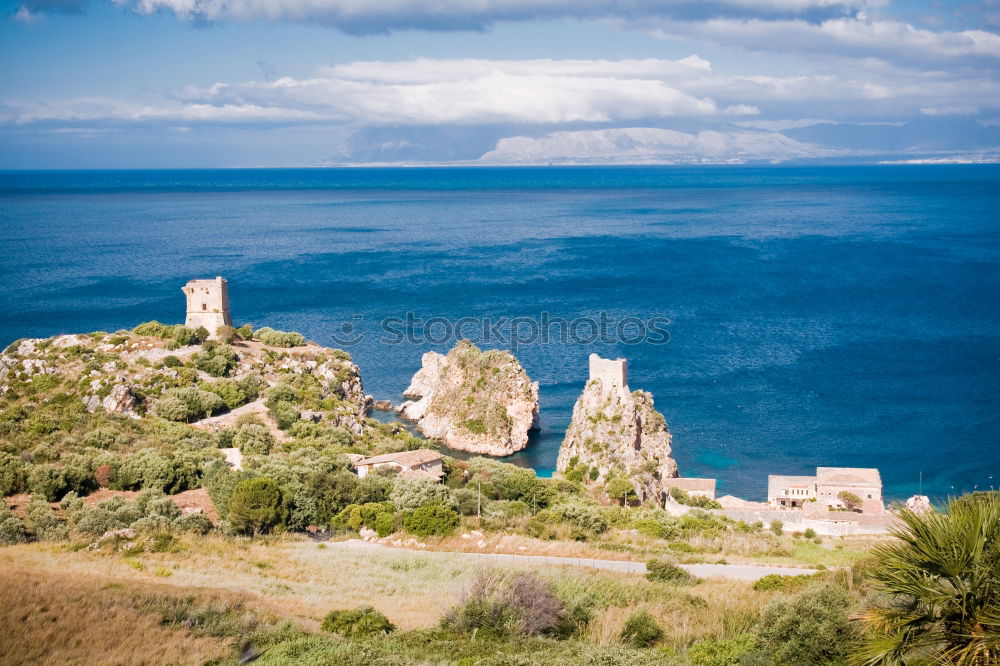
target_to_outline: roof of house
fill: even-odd
[[[355,466],[364,466],[376,464],[395,463],[405,466],[419,465],[444,458],[441,453],[428,449],[418,449],[418,450],[389,453],[363,459],[357,462]]]
[[[765,503],[763,503],[750,501],[730,495],[726,495],[716,499],[724,509],[765,509],[769,506]]]
[[[716,485],[716,479],[712,478],[701,478],[679,477],[677,478],[671,478],[661,479],[661,485],[668,487],[675,487],[687,491],[706,491],[714,493]]]
[[[442,470],[437,470],[411,469],[401,470],[397,477],[410,480],[415,479],[429,479],[437,481],[445,474]]]
[[[817,478],[818,484],[852,485],[875,486],[881,487],[882,483],[878,469],[872,468],[850,468],[828,467],[817,467]]]
[[[807,487],[816,482],[817,477],[811,476],[781,475],[768,475],[768,496],[777,496],[779,491],[787,488],[796,487]]]

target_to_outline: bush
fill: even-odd
[[[391,534],[395,531],[395,515],[391,513],[385,512],[377,515],[372,527],[376,532],[379,537],[385,537]]]
[[[165,338],[172,334],[172,326],[162,324],[156,320],[152,320],[138,325],[131,331],[135,334],[141,336],[147,336]]]
[[[429,505],[438,505],[453,508],[456,503],[448,488],[430,479],[414,479],[410,480],[397,478],[394,482],[390,498],[397,510],[406,511]]]
[[[692,584],[695,580],[687,571],[671,563],[659,560],[654,558],[647,561],[646,566],[647,570],[646,577],[649,581],[666,582],[678,584]]]
[[[783,522],[779,520],[775,519],[770,522],[770,530],[777,536],[781,536],[783,533]]]
[[[403,521],[404,528],[409,532],[421,537],[436,536],[447,536],[454,532],[459,523],[459,516],[454,510],[440,505],[424,505],[405,515]]]
[[[283,526],[289,516],[283,491],[274,480],[266,477],[259,477],[239,482],[235,487],[229,500],[227,518],[236,530],[256,536],[260,534]]]
[[[19,458],[10,454],[0,452],[0,496],[5,496],[15,494],[20,492],[24,489],[27,482],[27,465]]]
[[[447,611],[442,619],[442,627],[447,630],[463,633],[501,637],[550,633],[558,628],[564,615],[564,607],[549,585],[532,573],[522,572],[507,573],[496,570],[481,571],[461,596],[458,604]]]
[[[353,610],[335,610],[328,613],[325,617],[321,626],[324,631],[334,633],[346,638],[355,638],[389,634],[397,628],[383,614],[369,605]]]
[[[605,491],[608,496],[619,501],[623,504],[627,502],[630,496],[634,495],[634,488],[631,482],[621,478],[617,478],[609,481],[605,486]]]
[[[58,518],[46,500],[39,496],[31,496],[26,512],[26,527],[39,541],[58,541],[65,540],[68,536],[68,528],[65,520]]]
[[[744,655],[753,652],[757,646],[757,639],[754,635],[744,634],[727,640],[705,639],[694,643],[688,650],[688,657],[694,666],[741,666]]]
[[[48,501],[56,501],[65,493],[65,479],[62,470],[50,464],[44,464],[33,467],[28,478],[28,489],[32,495],[37,494],[41,495]]]
[[[776,664],[791,666],[801,664],[819,665],[844,663],[855,637],[855,631],[848,616],[850,600],[846,591],[831,584],[814,590],[808,590],[789,600],[781,599],[771,603],[760,619],[759,630],[762,650],[771,654]]]
[[[671,487],[669,491],[670,496],[679,504],[705,509],[721,509],[722,505],[718,502],[708,497],[692,495],[680,488]]]
[[[852,511],[857,511],[861,509],[862,505],[862,499],[857,495],[846,490],[838,492],[838,498],[844,505],[847,510]]]
[[[225,377],[236,367],[238,358],[236,352],[231,346],[224,344],[214,344],[210,341],[204,345],[203,351],[192,355],[191,360],[195,368],[216,377]]]
[[[657,642],[663,635],[663,630],[649,612],[644,609],[632,613],[628,618],[625,623],[619,637],[622,642],[640,648],[646,648]]]
[[[799,590],[813,580],[815,576],[809,575],[794,575],[768,574],[755,581],[751,588],[758,591],[771,591],[778,590],[787,592]]]
[[[11,512],[4,503],[0,508],[0,545],[10,545],[24,542],[26,540],[25,529],[23,521]]]
[[[239,448],[242,453],[247,455],[251,454],[264,455],[268,454],[275,442],[272,436],[266,427],[262,425],[249,423],[241,426],[232,440],[235,447]]]
[[[563,521],[567,522],[579,528],[597,533],[601,533],[607,530],[608,524],[596,507],[578,502],[558,505],[554,509]]]
[[[277,331],[268,327],[263,327],[255,332],[254,336],[264,345],[278,347],[289,347],[300,346],[304,344],[305,338],[300,333]]]
[[[110,511],[101,505],[84,507],[79,513],[75,525],[77,531],[93,536],[100,536],[107,532],[125,527],[130,524],[120,520]]]
[[[203,535],[208,533],[213,527],[209,518],[203,512],[195,512],[182,515],[177,518],[173,521],[174,526],[179,530]]]
[[[269,409],[269,414],[281,430],[287,430],[300,420],[300,412],[288,402],[281,402],[277,403]]]
[[[155,409],[156,414],[162,418],[172,421],[181,422],[186,422],[189,417],[188,406],[178,398],[171,396],[165,396],[156,402]]]

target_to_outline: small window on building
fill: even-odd
[[[202,309],[203,311],[207,310],[207,304],[203,303],[202,305]]]

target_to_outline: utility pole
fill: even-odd
[[[477,480],[477,518],[481,519],[481,480]]]

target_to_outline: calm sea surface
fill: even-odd
[[[367,391],[397,401],[426,350],[446,351],[453,341],[386,344],[380,322],[388,318],[532,318],[666,317],[669,344],[561,343],[558,339],[519,346],[516,354],[541,389],[543,431],[513,461],[550,473],[575,400],[585,382],[590,352],[630,359],[630,386],[651,391],[670,426],[682,475],[719,477],[720,492],[762,498],[768,473],[810,473],[818,465],[879,467],[891,498],[915,493],[921,471],[925,493],[944,494],[1000,484],[1000,168],[993,166],[812,168],[591,168],[0,172],[0,339],[126,328],[144,320],[183,321],[182,283],[193,277],[227,276],[235,321],[301,332],[325,345],[350,321],[362,341],[347,347],[360,366]],[[446,331],[439,325],[427,331],[437,340]],[[480,339],[478,324],[463,331]]]

